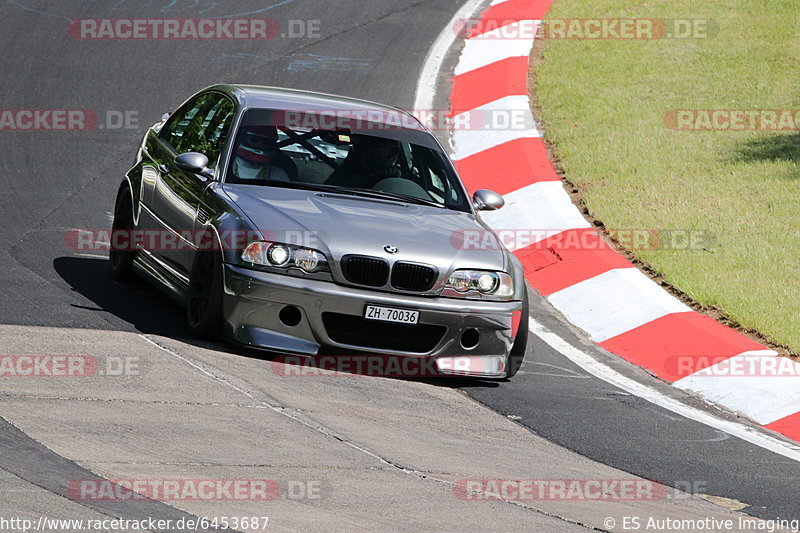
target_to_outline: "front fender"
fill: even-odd
[[[513,253],[506,251],[507,259],[510,272],[514,280],[514,300],[522,300],[527,291],[527,287],[525,281],[525,277],[524,268],[521,262]]]
[[[204,212],[197,214],[198,233],[210,232],[214,234],[216,242],[223,254],[223,262],[231,264],[239,264],[241,255],[245,247],[254,240],[259,240],[265,238],[262,234],[246,216],[241,213],[223,197],[217,194],[216,184],[207,189],[205,197],[199,210]]]

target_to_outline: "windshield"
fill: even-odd
[[[469,212],[469,203],[462,187],[449,162],[427,132],[380,125],[374,128],[360,128],[323,129],[292,127],[274,118],[281,112],[270,113],[264,110],[249,110],[245,114],[236,136],[233,152],[227,172],[226,182],[273,186],[308,188],[415,203]]]

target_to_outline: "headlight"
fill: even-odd
[[[324,260],[324,256],[320,253],[314,250],[308,249],[295,249],[293,256],[294,264],[303,270],[310,273],[317,271],[320,265]]]
[[[480,275],[477,279],[476,283],[478,290],[482,293],[489,294],[493,294],[497,289],[500,283],[499,275],[495,273],[488,273],[488,272]]]
[[[449,288],[454,290],[465,297],[469,297],[467,293],[471,291],[476,291],[482,295],[493,296],[503,298],[508,298],[512,296],[514,291],[513,281],[510,275],[503,272],[472,270],[456,270],[451,274],[444,288]]]
[[[324,254],[316,250],[284,244],[260,241],[256,241],[249,244],[241,256],[242,260],[257,265],[279,268],[297,267],[305,272],[310,273],[325,271],[330,271]]]
[[[268,250],[267,255],[269,261],[273,266],[280,267],[285,266],[291,260],[291,250],[285,246],[277,244],[273,244]]]

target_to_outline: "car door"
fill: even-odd
[[[151,155],[158,172],[149,207],[158,238],[150,251],[164,263],[183,277],[188,278],[193,257],[192,248],[194,242],[193,231],[205,190],[214,183],[213,179],[179,169],[174,161],[178,155],[189,152],[204,153],[209,159],[209,168],[216,171],[220,156],[228,135],[234,112],[234,103],[220,93],[211,92],[200,95],[186,104],[169,119],[162,129]]]

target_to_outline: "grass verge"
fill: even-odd
[[[634,256],[702,307],[720,312],[732,324],[762,333],[767,340],[800,354],[800,166],[800,131],[682,131],[669,128],[665,117],[671,109],[800,109],[800,44],[795,0],[727,0],[722,2],[619,0],[556,0],[548,16],[551,20],[599,18],[704,19],[711,29],[706,37],[643,40],[559,38],[548,39],[535,71],[536,99],[541,111],[546,137],[567,179],[577,188],[590,214],[610,229],[645,229],[699,237],[697,245],[684,248],[681,241],[656,249],[631,249]]]

